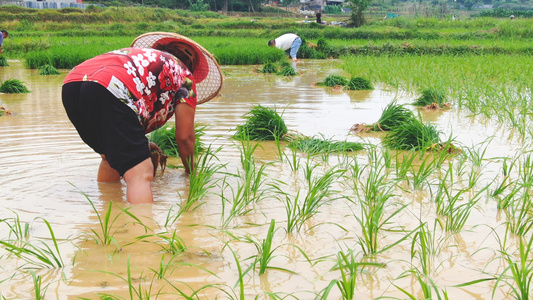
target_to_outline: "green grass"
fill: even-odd
[[[237,131],[233,137],[239,140],[254,140],[258,141],[271,140],[281,140],[282,138],[288,131],[287,127],[281,115],[277,112],[275,108],[271,108],[260,105],[256,105],[247,113],[243,117],[247,123],[237,126]]]

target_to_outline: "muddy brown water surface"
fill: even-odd
[[[188,295],[203,287],[198,296],[202,299],[231,298],[218,289],[223,289],[237,298],[239,273],[232,250],[244,271],[251,263],[250,257],[258,252],[252,244],[234,240],[231,236],[256,238],[259,242],[264,239],[271,219],[275,219],[277,230],[274,236],[275,251],[270,266],[287,269],[292,272],[271,269],[260,276],[253,270],[244,276],[245,300],[267,293],[291,294],[297,299],[312,299],[333,280],[342,278],[333,261],[339,250],[353,249],[358,259],[364,260],[357,242],[362,230],[354,216],[359,214],[357,206],[343,199],[337,199],[323,206],[297,233],[287,234],[284,196],[268,195],[253,205],[247,214],[237,217],[225,228],[221,227],[222,209],[221,186],[214,187],[195,210],[183,213],[171,226],[164,227],[167,218],[188,195],[188,179],[181,169],[168,168],[156,177],[153,184],[155,204],[132,206],[125,203],[125,183],[100,184],[95,181],[100,157],[81,141],[66,115],[61,103],[61,84],[67,69],[57,76],[39,76],[37,70],[26,70],[19,61],[9,61],[11,66],[0,68],[0,79],[16,78],[26,82],[31,94],[0,94],[0,103],[15,114],[0,118],[0,219],[19,217],[22,222],[30,223],[30,242],[50,242],[50,234],[42,219],[47,220],[53,228],[65,266],[57,269],[37,268],[34,272],[42,277],[42,287],[47,286],[45,299],[98,299],[101,293],[129,299],[128,266],[133,287],[165,299],[179,299],[178,288]],[[375,123],[385,106],[396,98],[399,103],[410,103],[415,96],[406,93],[378,88],[372,91],[338,91],[313,85],[333,73],[343,75],[338,60],[304,61],[295,66],[302,75],[290,78],[255,73],[256,66],[224,66],[225,82],[220,97],[198,107],[196,123],[207,126],[202,142],[215,148],[222,147],[217,156],[227,173],[238,173],[240,166],[240,144],[230,138],[236,127],[244,122],[242,116],[257,104],[277,108],[289,128],[310,136],[322,136],[329,139],[356,141],[380,146],[381,134],[350,135],[349,129],[354,123]],[[439,288],[446,289],[451,299],[488,299],[493,294],[493,281],[461,288],[451,286],[485,277],[480,270],[496,272],[503,267],[499,263],[487,265],[495,257],[498,246],[491,234],[491,228],[500,228],[503,221],[493,202],[482,200],[472,212],[464,229],[458,234],[437,233],[442,239],[432,278]],[[454,108],[446,111],[422,112],[423,119],[436,125],[443,133],[443,138],[453,134],[457,143],[471,147],[488,140],[486,158],[510,156],[520,147],[519,141],[502,126],[488,119],[470,116],[468,112]],[[370,260],[386,264],[384,268],[370,267],[358,277],[356,299],[373,299],[381,296],[407,298],[395,285],[421,298],[420,284],[411,276],[401,276],[410,266],[410,238]],[[293,197],[305,186],[303,171],[307,156],[298,153],[302,167],[295,173],[287,163],[281,163],[274,142],[263,142],[254,154],[257,164],[266,164],[266,180]],[[5,248],[0,248],[0,295],[8,299],[29,299],[35,297],[30,264],[7,254]],[[398,191],[393,202],[409,204],[409,208],[395,217],[391,227],[411,229],[418,227],[420,217],[432,224],[435,217],[430,190],[425,189]],[[91,199],[102,218],[112,202],[113,236],[115,241],[106,246],[95,243],[92,230],[101,232],[98,217],[87,198]],[[138,238],[148,234],[171,232],[175,230],[188,249],[174,257],[162,250],[163,240],[155,237]],[[481,173],[481,182],[493,180],[501,169],[495,164],[488,164]],[[391,244],[405,233],[382,232],[380,245]],[[339,181],[333,187],[342,195],[354,199],[353,192]],[[338,156],[331,154],[326,164],[320,158],[311,160],[322,167],[336,165]],[[126,208],[152,230],[132,223],[133,219],[118,208]],[[167,264],[172,259],[163,279],[153,278],[163,261]],[[367,150],[353,154],[362,165],[368,163]],[[0,223],[0,239],[9,240],[9,226]],[[497,288],[494,298],[505,299],[509,290]],[[328,299],[341,298],[337,288],[333,288]],[[226,188],[223,196],[231,198],[231,189]],[[179,165],[178,159],[171,159],[169,163]],[[282,145],[287,156],[292,153]],[[236,183],[230,179],[229,183],[236,189]],[[228,175],[216,174],[219,180]]]

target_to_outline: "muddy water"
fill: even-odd
[[[42,219],[49,221],[56,237],[65,266],[58,269],[39,268],[34,272],[42,277],[42,286],[47,286],[46,299],[98,299],[100,293],[129,298],[128,273],[136,293],[159,294],[161,299],[177,299],[177,288],[189,295],[200,289],[200,299],[229,298],[220,288],[237,297],[239,273],[232,250],[244,271],[252,263],[246,259],[258,253],[253,244],[235,240],[230,236],[255,238],[259,242],[264,239],[271,219],[275,219],[277,228],[274,238],[275,251],[270,266],[284,268],[291,272],[272,269],[259,277],[253,270],[244,276],[245,300],[267,293],[291,294],[300,299],[311,299],[334,279],[340,279],[339,270],[332,270],[338,250],[354,249],[357,259],[363,259],[356,241],[362,230],[356,221],[357,207],[342,198],[320,207],[320,213],[312,217],[298,233],[287,234],[284,195],[268,192],[246,215],[236,218],[225,228],[221,228],[222,210],[221,194],[232,199],[231,188],[214,187],[201,203],[206,203],[193,211],[184,213],[169,226],[163,226],[188,194],[188,180],[181,169],[168,168],[154,180],[155,205],[132,206],[125,203],[125,184],[100,184],[95,181],[99,157],[81,141],[65,115],[60,98],[61,85],[66,69],[60,76],[39,76],[37,70],[27,70],[18,61],[10,61],[10,66],[0,69],[1,80],[16,78],[25,82],[32,93],[21,95],[0,94],[0,103],[15,114],[0,118],[0,219],[18,216],[21,221],[30,223],[30,241],[36,245],[49,240],[50,234]],[[227,77],[220,97],[198,107],[196,122],[207,126],[204,143],[221,149],[216,155],[229,173],[239,173],[240,155],[238,144],[230,138],[238,124],[243,123],[242,116],[257,104],[284,110],[283,117],[289,129],[311,136],[323,136],[329,139],[357,141],[379,146],[380,134],[353,136],[347,131],[354,123],[373,123],[378,119],[384,106],[395,99],[400,103],[412,102],[414,95],[378,88],[373,91],[348,92],[316,87],[314,83],[333,73],[341,75],[340,61],[301,61],[295,66],[302,75],[290,78],[254,73],[255,66],[230,66],[222,68]],[[439,288],[447,290],[451,299],[490,299],[493,285],[489,282],[459,289],[450,286],[485,277],[480,270],[495,271],[502,267],[498,264],[487,266],[498,248],[488,226],[496,227],[504,221],[493,204],[480,206],[472,212],[466,227],[460,234],[452,235],[436,232],[440,245],[432,277]],[[475,146],[487,140],[487,158],[513,155],[520,144],[505,128],[487,119],[470,117],[466,111],[454,109],[448,111],[422,112],[424,119],[437,125],[445,136],[454,135],[459,145]],[[406,298],[394,285],[402,288],[418,297],[422,297],[419,283],[411,276],[400,276],[410,268],[410,238],[373,260],[385,264],[385,268],[369,267],[367,273],[358,275],[357,299],[371,299],[382,296]],[[0,264],[0,295],[10,299],[26,299],[34,297],[32,276],[27,269],[35,266],[9,255],[2,248]],[[267,182],[278,186],[293,198],[304,185],[303,171],[293,172],[288,163],[281,163],[274,143],[264,142],[254,155],[257,162],[266,164]],[[409,208],[395,217],[394,226],[414,230],[419,224],[417,218],[434,221],[435,215],[427,188],[396,193],[395,202],[409,204]],[[101,235],[99,216],[103,218],[111,204],[112,242],[106,246],[99,244],[92,229]],[[174,230],[188,249],[174,257],[162,249],[165,240],[154,236],[161,233],[170,238]],[[500,169],[494,164],[483,168],[482,182],[495,178]],[[383,233],[381,245],[391,244],[406,234]],[[333,187],[354,200],[350,187],[338,181]],[[162,261],[167,265],[163,279],[154,278],[154,270],[159,270]],[[8,239],[9,226],[0,223],[0,238]],[[354,155],[362,165],[368,162],[366,150]],[[141,220],[145,228],[119,209],[126,209]],[[335,286],[327,299],[338,299],[341,295]],[[498,289],[494,294],[501,299],[507,291]],[[234,191],[238,187],[235,179],[228,179]],[[298,154],[303,166],[307,161],[305,155]],[[337,156],[331,155],[329,165],[334,165]],[[179,165],[179,160],[170,160],[171,164]],[[222,179],[227,175],[217,174],[215,178]],[[328,165],[319,159],[315,164]]]

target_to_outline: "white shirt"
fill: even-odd
[[[282,50],[287,50],[291,48],[292,44],[297,37],[298,39],[298,35],[292,33],[288,33],[283,35],[275,39],[275,44],[276,48],[278,48]]]

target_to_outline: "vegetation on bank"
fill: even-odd
[[[262,64],[282,61],[285,57],[283,51],[265,46],[267,41],[284,33],[293,32],[301,36],[306,42],[300,49],[299,58],[339,58],[343,56],[382,56],[397,55],[408,56],[431,55],[453,55],[532,54],[533,50],[530,39],[533,31],[533,23],[525,19],[465,18],[456,20],[448,18],[398,18],[374,20],[359,28],[350,28],[339,26],[325,26],[310,22],[303,22],[302,16],[270,17],[233,17],[213,12],[199,12],[143,7],[90,7],[84,10],[72,8],[64,9],[29,9],[16,6],[1,6],[0,11],[0,27],[10,31],[10,36],[3,46],[5,56],[9,59],[23,59],[29,68],[39,68],[45,64],[49,64],[56,68],[70,68],[88,58],[112,50],[128,46],[135,37],[148,31],[161,31],[178,32],[194,39],[214,54],[222,65]],[[345,21],[347,16],[338,16],[327,20]],[[308,47],[307,42],[315,47]]]

